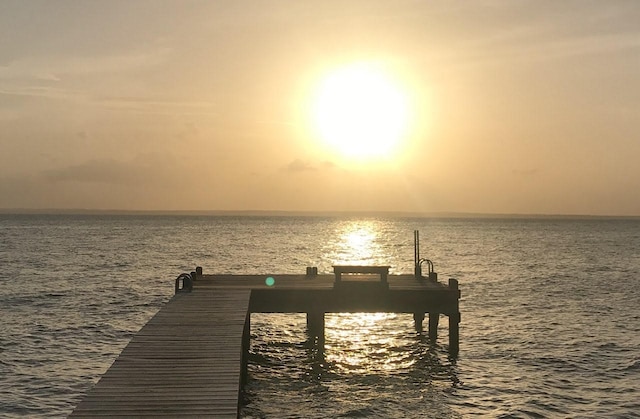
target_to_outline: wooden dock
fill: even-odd
[[[242,336],[249,305],[250,289],[201,287],[190,293],[178,293],[136,334],[109,369],[69,416],[73,418],[94,417],[201,417],[234,418],[238,417],[242,346]]]
[[[250,342],[250,314],[255,312],[268,313],[306,313],[309,334],[318,338],[317,345],[324,345],[324,314],[335,312],[382,312],[413,313],[416,330],[422,330],[422,321],[428,314],[429,338],[436,341],[440,315],[449,317],[449,351],[452,356],[457,356],[459,345],[459,293],[457,280],[451,278],[447,285],[436,281],[437,277],[432,271],[426,279],[420,275],[388,275],[389,266],[337,266],[334,274],[317,275],[317,268],[307,268],[307,273],[299,275],[202,275],[201,267],[190,275],[183,274],[176,281],[176,295],[135,336],[105,374],[72,413],[70,417],[126,416],[130,417],[163,416],[238,417],[241,386],[246,376],[246,363]]]

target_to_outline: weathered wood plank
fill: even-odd
[[[188,294],[178,294],[157,313],[132,339],[109,369],[75,409],[69,417],[142,416],[157,417],[164,416],[237,417],[242,353],[242,335],[249,304],[250,289],[210,289],[202,288]]]

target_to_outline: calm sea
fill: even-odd
[[[384,314],[327,315],[325,361],[320,361],[307,343],[304,315],[253,315],[250,375],[243,415],[248,418],[383,417],[393,418],[536,417],[640,417],[640,220],[405,219],[361,218],[269,217],[0,215],[0,416],[63,417],[69,414],[85,393],[102,375],[134,334],[172,296],[174,277],[199,265],[208,273],[245,273],[268,274],[304,272],[306,266],[317,266],[321,272],[330,272],[333,263],[389,264],[397,274],[413,271],[413,230],[421,230],[422,255],[433,260],[440,279],[458,278],[462,292],[461,350],[457,361],[447,358],[447,322],[442,320],[438,346],[414,331],[412,316]]]

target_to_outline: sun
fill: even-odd
[[[360,159],[389,156],[397,149],[407,133],[410,113],[408,98],[400,83],[380,66],[373,63],[360,62],[331,71],[319,84],[312,111],[314,127],[317,134],[333,151],[345,157]]]

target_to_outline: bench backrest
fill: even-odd
[[[387,283],[387,278],[390,266],[378,266],[356,265],[333,265],[334,270],[336,283],[341,281],[341,276],[343,273],[352,274],[350,273],[361,274],[379,274],[383,283]]]

